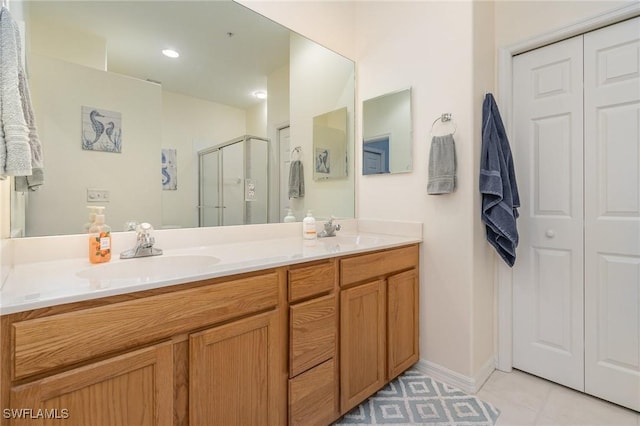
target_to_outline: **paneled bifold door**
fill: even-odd
[[[517,263],[514,269],[513,304],[513,367],[640,411],[640,18],[636,18],[513,57],[514,154],[522,205],[519,223],[521,237]]]

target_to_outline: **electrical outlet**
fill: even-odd
[[[256,187],[255,182],[251,179],[246,179],[245,184],[245,201],[255,201],[256,199]]]
[[[87,191],[87,202],[105,203],[110,201],[110,194],[109,190],[104,189],[100,189],[88,188]]]

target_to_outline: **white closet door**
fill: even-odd
[[[514,127],[513,143],[515,165],[522,207],[519,222],[520,241],[514,273],[513,296],[513,363],[514,367],[579,390],[584,390],[583,321],[583,139],[582,38],[581,36],[517,56],[513,59]]]
[[[585,35],[585,171],[585,339],[585,382],[586,392],[640,411],[640,17]]]

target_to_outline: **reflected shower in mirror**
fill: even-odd
[[[36,121],[44,152],[45,185],[37,192],[12,192],[11,236],[43,236],[81,233],[88,217],[86,205],[106,205],[106,219],[114,231],[123,230],[125,222],[150,222],[158,229],[279,222],[287,206],[300,213],[312,209],[317,217],[333,214],[340,217],[354,217],[355,194],[353,178],[315,187],[309,174],[305,198],[292,202],[282,195],[279,183],[287,180],[290,139],[282,136],[283,128],[290,132],[292,146],[302,146],[310,174],[313,162],[311,119],[327,111],[344,108],[353,121],[355,83],[354,62],[230,0],[176,1],[33,0],[15,3],[23,10],[27,41],[26,61]],[[211,185],[228,199],[233,194],[238,201],[220,217],[213,211],[207,212],[205,221],[200,206],[223,206],[200,196],[199,152],[217,148],[230,141],[246,138],[242,135],[256,136],[247,142],[217,153],[229,160],[235,155],[246,171],[220,180],[222,187]],[[101,148],[115,129],[121,131],[117,151]],[[353,162],[353,126],[349,124],[346,139]],[[161,153],[171,153],[170,168],[162,168]],[[166,48],[178,52],[169,58],[161,53]],[[204,163],[217,166],[213,153]],[[252,162],[251,169],[265,172],[249,175],[247,164]],[[163,185],[170,173],[172,185]]]
[[[411,89],[401,90],[363,101],[363,175],[411,172],[412,168],[412,131],[411,108]]]

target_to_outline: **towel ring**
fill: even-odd
[[[301,155],[302,157],[302,150],[301,146],[296,146],[292,151],[291,149],[290,160],[293,160],[294,155],[297,154],[299,159]]]
[[[457,129],[457,125],[453,121],[452,117],[452,113],[442,113],[439,117],[434,120],[431,127],[431,134],[433,131],[433,129],[435,125],[439,120],[443,123],[451,122],[454,127],[453,132],[450,134],[454,135]]]

